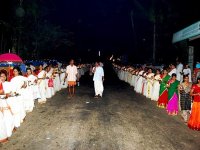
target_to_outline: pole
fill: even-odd
[[[134,42],[134,50],[136,47],[136,41],[135,36],[136,38],[135,34],[135,30],[134,19],[133,17],[134,13],[132,9],[130,13],[131,20],[131,24],[133,32],[133,36],[134,40],[133,38]]]
[[[153,57],[152,55],[153,59],[153,63],[157,62],[156,61],[156,24],[154,20],[154,22],[153,29],[154,27],[153,32]]]
[[[130,13],[131,19],[131,23],[133,32],[134,34],[134,25],[133,14],[133,10],[132,9]]]

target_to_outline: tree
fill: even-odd
[[[45,54],[50,54],[48,53],[61,45],[68,46],[72,46],[73,44],[69,39],[68,32],[62,29],[60,26],[52,24],[48,19],[47,15],[52,11],[48,6],[48,1],[36,0],[25,0],[27,1],[20,0],[16,0],[11,2],[8,6],[12,11],[9,15],[10,20],[7,20],[6,24],[4,20],[0,21],[0,36],[1,41],[0,42],[2,48],[7,44],[6,48],[12,50],[20,55],[24,58],[33,58],[46,57]]]

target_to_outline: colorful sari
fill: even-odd
[[[168,90],[166,86],[166,85],[171,77],[168,75],[167,75],[163,78],[162,79],[162,80],[160,84],[159,98],[158,101],[157,106],[161,108],[166,108],[166,106],[168,102]]]
[[[200,132],[200,96],[198,95],[194,96],[194,98],[192,108],[191,114],[188,122],[188,127],[194,130],[199,130]],[[196,85],[195,84],[192,88],[194,94],[196,94],[200,93],[200,87]]]
[[[173,83],[171,80],[167,83],[171,86],[168,88],[168,104],[166,110],[167,108],[168,115],[177,115],[179,106],[178,99],[178,89],[179,81],[177,80],[176,79]]]

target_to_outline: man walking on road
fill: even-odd
[[[76,79],[78,82],[78,72],[77,68],[74,64],[74,60],[73,59],[70,61],[70,65],[67,66],[66,73],[66,77],[68,82],[68,86],[69,98],[73,97],[75,95],[75,91]]]
[[[103,88],[104,75],[104,71],[102,67],[101,67],[99,62],[97,62],[96,61],[95,66],[93,70],[94,75],[93,77],[94,85],[95,93],[95,97],[93,98],[101,98],[103,94],[104,86]]]

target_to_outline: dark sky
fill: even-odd
[[[50,0],[53,4],[54,11],[50,18],[55,22],[72,31],[76,34],[75,35],[77,49],[82,50],[90,48],[96,50],[101,50],[117,53],[125,53],[129,54],[138,55],[143,55],[143,53],[146,53],[147,57],[151,57],[152,51],[152,36],[153,28],[152,24],[145,15],[152,4],[150,0],[136,0],[143,8],[143,12],[133,0],[64,0],[60,0],[56,1]],[[160,0],[156,1],[156,5],[157,9],[162,10],[165,14],[169,15],[169,20],[165,20],[166,28],[161,28],[159,32],[160,36],[160,40],[165,33],[168,38],[164,37],[160,47],[158,47],[158,51],[160,50],[167,51],[167,49],[172,49],[171,39],[174,32],[179,30],[186,26],[191,24],[199,20],[200,16],[199,9],[196,1],[166,0]],[[134,19],[135,30],[134,32],[131,25],[131,21],[130,14],[132,9],[134,12],[133,20]],[[141,54],[140,50],[144,52]]]
[[[106,54],[112,53],[119,54],[128,54],[131,58],[136,60],[139,59],[145,60],[151,58],[152,54],[153,26],[148,17],[149,10],[152,5],[152,0],[41,0],[41,5],[47,5],[51,10],[47,18],[57,25],[61,25],[63,29],[65,29],[74,33],[75,45],[77,51],[84,53],[89,49],[96,52],[96,51],[101,50]],[[200,20],[200,10],[197,0],[154,0],[156,9],[160,12],[167,16],[162,25],[160,24],[157,25],[157,57],[163,58],[167,55],[171,58],[169,53],[173,52],[174,48],[171,42],[173,33],[199,20]],[[6,18],[5,12],[8,14],[13,13],[7,7],[7,11],[2,11],[3,5],[1,7],[0,14]],[[133,9],[134,31],[132,29],[130,13]],[[12,4],[12,1],[8,2]]]
[[[103,0],[99,1],[93,0],[85,0],[87,1],[79,0],[60,0],[60,2],[56,2],[55,8],[56,10],[54,16],[56,22],[61,24],[65,27],[75,32],[77,42],[79,48],[110,49],[116,49],[120,47],[126,47],[128,48],[132,46],[131,42],[133,34],[131,26],[130,13],[130,5],[128,1],[122,0]]]

